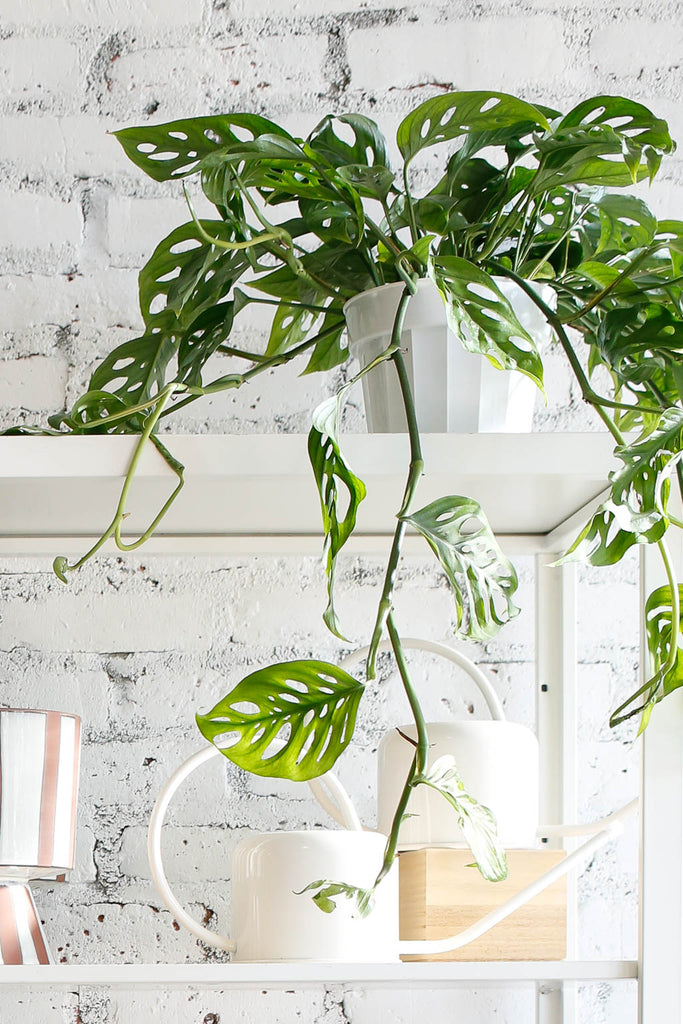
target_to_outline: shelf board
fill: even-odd
[[[637,961],[466,962],[448,963],[333,964],[292,963],[170,964],[7,966],[0,967],[0,986],[67,988],[82,986],[118,987],[123,989],[155,988],[272,989],[312,988],[336,984],[352,988],[422,987],[427,989],[489,985],[503,986],[544,982],[557,984],[567,981],[597,982],[636,979],[638,975]]]
[[[607,434],[486,434],[476,435],[436,434],[423,436],[425,471],[418,495],[420,505],[446,494],[466,494],[479,500],[497,534],[545,537],[586,506],[597,501],[605,487],[609,470],[614,467],[613,443]],[[164,443],[186,467],[186,485],[156,533],[160,550],[171,539],[174,553],[197,550],[197,541],[230,538],[321,538],[319,502],[307,456],[305,435],[164,435]],[[136,440],[133,436],[0,437],[0,535],[5,553],[27,553],[33,541],[55,538],[92,538],[99,535],[111,519]],[[343,445],[346,458],[368,487],[368,496],[360,507],[356,531],[359,538],[382,538],[392,533],[406,478],[409,454],[407,435],[345,435]],[[151,443],[143,454],[128,503],[127,536],[134,536],[148,525],[174,486],[175,477]]]

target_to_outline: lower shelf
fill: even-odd
[[[535,982],[588,982],[635,979],[639,976],[637,961],[574,961],[363,964],[256,963],[208,964],[0,966],[0,986],[71,988],[82,986],[98,986],[128,989],[141,987],[162,989],[183,987],[224,989],[297,989],[326,986],[331,984],[357,988],[409,987],[440,988],[488,985],[510,985]]]

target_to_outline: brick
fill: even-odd
[[[592,33],[590,45],[590,56],[598,72],[622,76],[638,76],[643,70],[679,68],[683,60],[683,29],[678,21],[667,18],[656,21],[644,18],[616,18]]]
[[[230,8],[231,15],[250,18],[260,15],[271,16],[275,15],[284,16],[319,16],[324,13],[328,14],[337,13],[344,14],[348,13],[375,10],[382,5],[370,0],[325,0],[324,6],[317,0],[261,0],[235,0]]]
[[[67,375],[67,363],[63,356],[48,357],[36,355],[20,359],[5,359],[0,362],[0,405],[32,411],[55,411],[63,406]]]
[[[203,0],[188,4],[182,0],[144,0],[140,3],[133,0],[33,0],[19,4],[14,3],[10,0],[0,0],[0,16],[7,24],[52,25],[73,27],[83,25],[105,28],[128,26],[148,26],[170,28],[175,26],[200,25],[203,14]]]
[[[509,89],[527,81],[543,81],[561,74],[568,60],[561,18],[540,15],[535,17],[493,17],[467,21],[458,20],[436,25],[425,23],[385,27],[380,33],[375,28],[352,31],[349,37],[348,50],[353,85],[375,95],[390,91],[438,84],[459,89]]]
[[[53,95],[60,99],[74,95],[80,79],[77,46],[62,39],[10,37],[0,40],[0,85],[5,101],[31,98],[36,100]]]
[[[82,220],[79,205],[74,201],[68,202],[31,192],[0,192],[0,222],[3,226],[0,243],[3,248],[12,246],[21,249],[47,248],[51,246],[78,245],[80,240]]]
[[[46,276],[36,275],[28,276],[8,275],[0,276],[0,325],[6,330],[20,329],[36,324],[46,323],[61,325],[78,322],[108,326],[122,323],[140,327],[137,297],[137,274],[127,271],[109,270],[83,278],[71,275]]]
[[[133,254],[137,259],[137,265],[140,266],[140,255],[147,259],[162,239],[176,227],[190,219],[188,208],[183,199],[160,198],[156,199],[139,199],[132,197],[111,196],[107,205],[108,238],[111,254],[115,257]]]

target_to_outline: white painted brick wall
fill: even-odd
[[[377,5],[364,0],[144,0],[0,0],[0,413],[2,425],[39,418],[76,399],[98,357],[140,330],[135,270],[175,222],[187,219],[179,191],[142,178],[106,132],[122,126],[226,110],[256,110],[303,134],[327,111],[365,110],[392,131],[409,106],[447,86],[508,89],[563,108],[589,93],[626,91],[672,121],[674,134],[683,132],[680,10],[676,0],[619,0],[599,7],[582,0],[520,0],[503,8],[494,0]],[[77,868],[69,885],[37,885],[37,899],[58,959],[74,962],[202,959],[208,955],[183,931],[174,931],[145,874],[144,831],[155,795],[170,770],[199,743],[192,718],[255,664],[296,655],[337,658],[338,648],[320,625],[323,589],[318,562],[311,559],[176,560],[133,556],[91,568],[64,590],[50,574],[48,561],[4,561],[0,567],[0,667],[4,704],[52,705],[83,714],[85,737]],[[533,992],[372,993],[113,993],[84,989],[77,995],[66,993],[2,994],[0,1020],[93,1024],[156,1017],[172,1022],[270,1019],[328,1024],[369,1024],[379,1019],[412,1024],[425,1017],[519,1024],[533,1020]],[[608,572],[585,572],[580,589],[581,632],[580,813],[586,819],[618,806],[637,790],[637,750],[605,726],[608,711],[633,683],[636,663],[635,562]],[[194,913],[214,912],[213,925],[228,925],[230,820],[241,830],[323,822],[311,798],[268,780],[241,780],[233,768],[213,764],[173,805],[167,839],[171,872]],[[299,378],[296,367],[182,413],[180,429],[204,431],[306,431],[311,407],[342,379]],[[632,956],[635,951],[635,842],[633,834],[598,858],[581,880],[582,956]],[[533,590],[529,563],[522,561],[524,615],[476,658],[488,666],[512,719],[533,724]],[[364,703],[356,744],[338,768],[367,821],[374,816],[374,751],[384,725],[405,713],[396,684]],[[449,596],[428,558],[407,564],[397,601],[401,620],[425,636],[446,637],[452,612]],[[537,412],[538,429],[596,429],[557,352],[547,353],[549,406]],[[379,585],[380,564],[370,559],[352,559],[341,568],[339,605],[351,632],[364,639]],[[631,1024],[635,1019],[633,985],[585,987],[581,996],[583,1024]],[[484,713],[476,694],[445,684],[435,663],[424,669],[430,715]],[[661,216],[682,217],[683,160],[676,157],[651,192],[642,190]],[[239,328],[240,343],[259,343],[268,325],[252,316]],[[360,398],[353,395],[346,414],[349,428],[363,428]],[[425,161],[425,173],[437,172],[437,160]],[[217,356],[216,375],[231,365]]]

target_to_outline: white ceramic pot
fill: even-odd
[[[489,679],[471,660],[447,645],[415,638],[403,638],[404,649],[424,651],[443,657],[466,671],[484,696],[492,721],[455,721],[426,724],[430,743],[427,767],[446,754],[453,757],[467,792],[493,812],[504,848],[531,848],[536,845],[539,813],[539,750],[536,735],[525,726],[507,721],[502,705]],[[411,796],[399,835],[399,850],[431,846],[467,847],[453,809],[441,794],[425,786],[418,786]],[[378,752],[378,831],[388,833],[414,754],[414,746],[400,734],[416,739],[415,726],[411,724],[389,731],[381,740]],[[346,659],[343,666],[349,671],[367,655],[367,647]],[[379,650],[391,650],[390,644],[384,641]]]
[[[244,840],[235,848],[232,861],[232,938],[215,934],[193,920],[175,898],[166,878],[161,855],[161,833],[165,811],[174,792],[193,770],[215,756],[222,756],[215,747],[206,747],[187,760],[168,781],[156,803],[150,823],[148,849],[152,877],[163,900],[176,919],[204,942],[232,952],[234,960],[260,962],[294,961],[331,962],[389,962],[398,960],[398,873],[395,865],[376,891],[374,909],[367,917],[356,916],[352,902],[341,897],[332,913],[324,913],[302,889],[318,879],[329,879],[367,888],[373,884],[382,863],[386,836],[363,831],[346,793],[331,772],[323,777],[326,788],[331,791],[346,830],[319,830],[259,833]]]
[[[498,370],[484,357],[467,351],[447,326],[444,301],[436,285],[430,279],[422,279],[408,305],[401,341],[414,398],[419,429],[425,432],[527,432],[531,430],[537,388],[531,380],[519,372]],[[364,367],[387,348],[391,339],[391,328],[404,286],[401,282],[361,292],[346,303],[344,309],[347,325],[350,351]],[[362,378],[367,423],[369,432],[404,432],[407,428],[402,399],[393,365],[385,361]],[[495,277],[494,281],[512,305],[521,324],[540,346],[552,337],[551,329],[536,305],[514,281]],[[540,297],[552,307],[556,299],[554,291],[548,285],[534,285]]]

